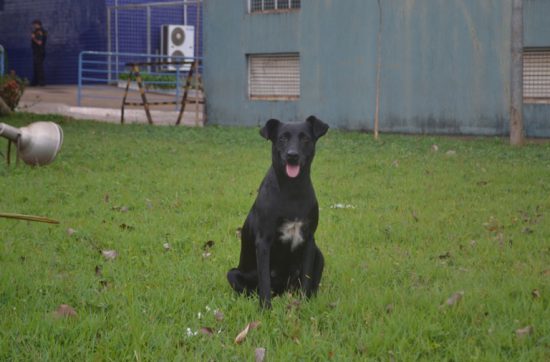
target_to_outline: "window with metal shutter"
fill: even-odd
[[[300,61],[299,54],[294,53],[292,54],[272,54],[248,55],[249,87],[249,98],[255,100],[295,100],[300,98]]]
[[[524,49],[523,70],[523,91],[524,101],[527,103],[550,103],[550,48],[529,48]]]

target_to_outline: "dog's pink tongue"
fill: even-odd
[[[286,167],[286,172],[289,178],[296,178],[299,174],[300,170],[300,166],[298,165],[293,165],[287,164]]]

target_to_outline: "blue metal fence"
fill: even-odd
[[[127,63],[161,63],[169,61],[175,62],[192,61],[200,58],[166,56],[155,54],[148,54],[84,51],[79,54],[78,69],[78,83],[77,102],[80,107],[84,99],[108,100],[119,99],[120,95],[112,94],[108,92],[91,92],[99,86],[126,87],[128,77],[131,73]],[[140,72],[146,92],[173,97],[175,102],[180,103],[185,80],[188,74],[191,65],[178,65],[157,64],[140,67]],[[199,73],[202,73],[202,65],[199,65]]]
[[[2,45],[0,45],[0,76],[2,76],[4,74],[5,70],[5,54],[4,49]]]

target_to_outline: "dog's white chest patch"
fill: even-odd
[[[291,243],[291,251],[294,251],[298,246],[304,242],[304,239],[302,235],[302,231],[303,221],[285,221],[281,226],[279,230],[281,233],[281,241],[284,243]]]

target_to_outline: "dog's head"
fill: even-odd
[[[284,123],[274,119],[269,120],[266,124],[260,131],[261,135],[272,142],[272,158],[273,166],[278,173],[286,175],[288,178],[293,179],[297,178],[303,174],[309,173],[311,163],[314,157],[316,141],[328,131],[329,126],[314,116],[309,116],[305,122],[295,123]]]

